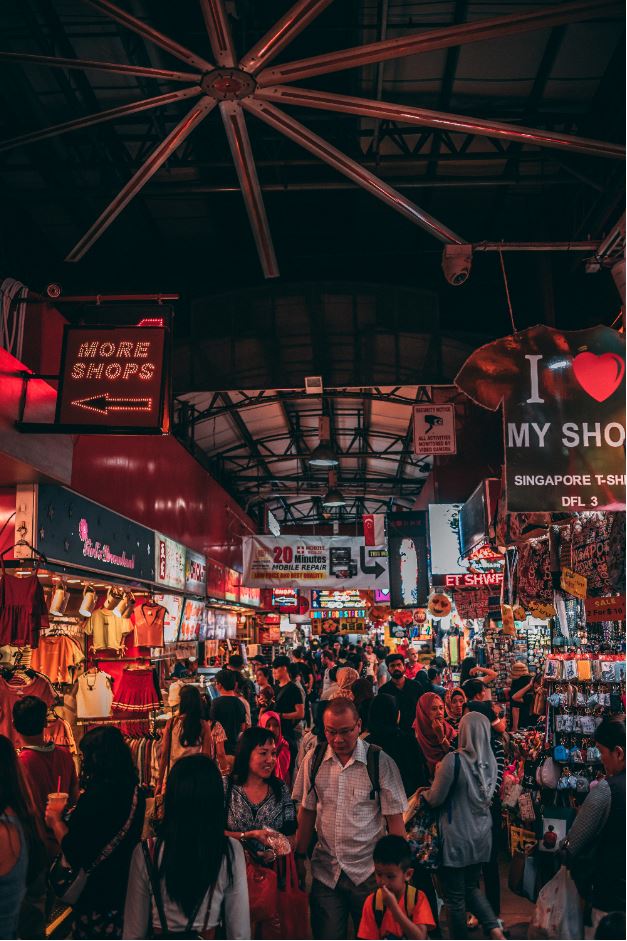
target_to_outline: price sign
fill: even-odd
[[[587,622],[615,621],[614,620],[624,621],[626,616],[626,600],[624,595],[618,595],[609,597],[587,598],[585,602],[586,618]]]
[[[166,356],[167,348],[167,330],[163,327],[85,327],[67,326],[65,330],[56,420],[61,425],[74,427],[80,433],[125,432],[158,432],[167,430],[167,413],[164,409],[167,384]]]
[[[528,606],[531,615],[536,619],[545,621],[555,616],[556,613],[555,608],[552,604],[535,601],[531,601]]]
[[[587,578],[579,574],[568,568],[563,568],[561,573],[560,584],[563,590],[569,594],[579,598],[586,598],[587,592]]]

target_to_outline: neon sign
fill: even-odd
[[[469,572],[461,575],[446,575],[437,580],[437,584],[443,584],[447,587],[485,587],[501,585],[503,582],[503,572],[497,572],[473,573]]]
[[[162,326],[101,327],[83,327],[67,326],[65,330],[57,414],[57,422],[88,432],[101,430],[156,431],[166,430],[167,416],[163,414],[167,380],[165,372],[167,341],[167,330]]]

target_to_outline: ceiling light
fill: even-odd
[[[90,585],[85,587],[79,613],[84,617],[90,617],[95,607],[97,599],[96,589]]]
[[[340,490],[336,486],[331,486],[322,500],[322,504],[324,507],[333,508],[342,507],[346,505],[346,499]]]
[[[334,467],[340,463],[329,444],[324,442],[320,442],[313,452],[308,456],[307,461],[311,466],[318,467]]]

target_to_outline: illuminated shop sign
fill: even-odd
[[[448,587],[458,588],[465,587],[479,587],[500,586],[503,582],[503,572],[494,572],[476,573],[468,572],[461,575],[455,575],[433,576],[433,585],[442,585]]]
[[[185,587],[185,565],[186,551],[184,546],[164,535],[155,532],[155,580],[158,584],[183,591]]]
[[[59,424],[75,426],[84,432],[113,431],[165,431],[167,420],[164,410],[166,383],[166,329],[159,327],[83,327],[67,326],[65,330],[56,420]]]
[[[204,596],[206,591],[207,579],[207,568],[205,556],[188,549],[185,558],[185,591],[189,594]]]
[[[312,610],[307,619],[323,619],[334,618],[364,619],[366,616],[366,609],[329,609],[331,608],[323,610]]]
[[[363,606],[363,596],[359,590],[351,589],[330,591],[324,590],[311,590],[311,607],[315,609],[338,610],[354,609]]]

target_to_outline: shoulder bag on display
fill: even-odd
[[[174,931],[169,929],[162,899],[160,881],[156,861],[156,843],[154,839],[142,841],[141,845],[146,867],[150,882],[152,895],[156,906],[161,928],[161,934],[151,933],[153,938],[167,939],[171,938],[190,939],[206,938],[207,927],[213,896],[214,886],[211,887],[207,893],[203,893],[195,906],[184,930]],[[194,928],[195,920],[206,897],[207,903],[202,932]]]
[[[441,813],[446,812],[450,824],[452,820],[452,809],[453,797],[458,781],[461,762],[459,754],[455,752],[453,781],[445,804],[440,808],[431,808],[424,800],[420,799],[418,809],[407,827],[407,836],[415,865],[421,866],[429,870],[436,870],[441,866],[442,848],[442,841],[439,824]]]
[[[49,875],[49,882],[56,896],[62,901],[69,905],[76,905],[85,887],[90,876],[99,865],[112,854],[128,833],[134,819],[138,802],[138,790],[137,786],[134,790],[129,817],[122,828],[86,870],[82,867],[76,868],[69,865],[65,859],[62,852],[57,856],[51,867]]]

